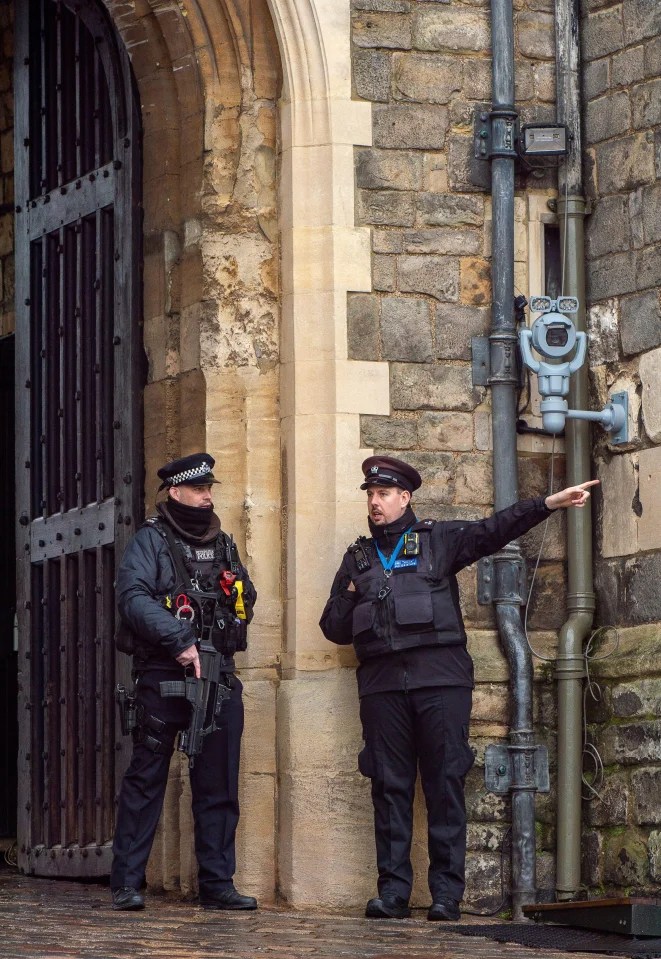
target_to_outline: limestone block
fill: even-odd
[[[617,87],[630,86],[645,77],[645,49],[642,44],[638,46],[616,54],[612,58],[612,68],[613,86]]]
[[[432,339],[429,304],[426,300],[412,297],[384,297],[381,304],[383,353],[384,359],[408,362],[429,362],[432,358]]]
[[[609,679],[628,679],[635,680],[650,673],[650,664],[655,664],[661,661],[661,627],[656,623],[627,628],[623,627],[617,630],[617,655],[606,658],[601,658],[593,663],[592,671],[596,678]],[[616,640],[612,633],[606,640],[611,644]]]
[[[278,766],[281,771],[279,796],[280,814],[279,874],[281,895],[295,908],[310,906],[338,907],[352,905],[373,895],[374,859],[372,815],[368,781],[357,772],[357,756],[362,744],[355,677],[350,670],[333,670],[312,679],[291,679],[282,683],[278,700]]]
[[[627,823],[631,799],[629,793],[628,775],[618,772],[608,776],[598,789],[599,797],[585,804],[586,814],[585,820],[590,827],[623,825]]]
[[[489,261],[479,258],[464,257],[461,262],[460,298],[462,303],[474,306],[480,306],[490,302],[491,296],[491,267]]]
[[[393,363],[391,367],[391,386],[390,397],[393,408],[401,410],[450,410],[469,411],[475,408],[482,398],[482,389],[472,387],[470,367],[466,364],[453,366],[447,365],[422,366],[415,364],[407,364]]]
[[[534,581],[530,580],[528,590],[532,584],[532,590],[529,594],[527,614],[528,628],[547,628],[560,629],[566,619],[566,581],[564,564],[556,562],[547,562],[538,566]],[[532,578],[533,569],[528,572]]]
[[[242,813],[237,831],[236,847],[237,855],[236,886],[244,893],[256,896],[260,904],[274,904],[276,899],[276,845],[277,831],[275,811],[276,807],[276,784],[274,775],[242,774],[240,786],[240,800]]]
[[[640,185],[653,182],[655,177],[654,160],[654,144],[645,134],[641,133],[635,135],[601,143],[595,149],[598,174],[599,195],[634,189]]]
[[[588,279],[591,299],[595,301],[633,292],[637,289],[635,257],[631,251],[617,254],[604,256],[591,264]]]
[[[643,885],[649,878],[649,864],[647,848],[642,836],[633,831],[629,831],[621,835],[606,836],[604,843],[604,867],[603,874],[605,882],[627,887]]]
[[[395,54],[393,60],[393,98],[399,100],[446,104],[462,90],[463,65],[459,58],[452,56],[434,56],[418,54]]]
[[[446,226],[451,227],[464,226],[482,226],[484,222],[484,201],[482,197],[466,195],[460,196],[450,193],[441,194],[431,193],[422,193],[417,199],[419,216],[422,223],[431,226]]]
[[[448,188],[447,165],[447,158],[445,153],[430,152],[424,154],[423,185],[423,190],[426,192],[431,191],[435,194],[447,194]]]
[[[509,690],[506,683],[478,683],[473,692],[473,703],[471,715],[471,723],[496,721],[506,726],[509,719]]]
[[[379,299],[375,295],[354,293],[348,295],[347,321],[348,327],[348,359],[368,360],[380,357]]]
[[[409,49],[411,45],[411,23],[409,17],[395,13],[372,11],[366,12],[356,11],[352,17],[352,41],[356,46],[401,49]]]
[[[352,64],[352,76],[357,96],[372,102],[387,102],[390,97],[391,69],[391,55],[387,52],[371,49],[357,49],[353,51]]]
[[[399,253],[403,252],[403,237],[401,231],[387,229],[381,230],[375,227],[372,231],[372,249],[374,253],[387,254]]]
[[[410,420],[397,417],[361,416],[361,444],[365,447],[369,447],[379,450],[387,448],[403,451],[417,446],[417,437],[415,423]]]
[[[610,83],[610,59],[606,57],[585,64],[583,72],[583,83],[584,91],[587,101],[599,96],[609,89]]]
[[[470,360],[472,356],[471,338],[488,335],[490,324],[490,311],[488,307],[439,304],[436,308],[436,348],[437,356],[442,359],[453,359]]]
[[[598,257],[610,253],[620,252],[628,249],[631,242],[627,198],[622,196],[607,196],[599,199],[586,223],[586,243],[587,253],[590,258]]]
[[[653,79],[634,87],[632,93],[633,123],[635,129],[646,129],[661,123],[661,79]]]
[[[480,604],[477,600],[477,570],[475,565],[460,571],[457,576],[459,587],[461,612],[467,628],[490,630],[495,628],[494,607],[490,604]]]
[[[661,785],[661,770],[657,767],[636,769],[631,776],[631,790],[634,822],[640,825],[659,825],[661,821],[661,806],[659,802],[659,789]]]
[[[628,132],[631,125],[631,106],[628,91],[613,94],[588,102],[586,112],[586,143],[593,144]]]
[[[405,231],[403,238],[403,246],[404,252],[413,254],[420,253],[426,254],[457,255],[477,254],[482,252],[482,234],[476,230],[466,229],[459,229],[454,227],[427,230]]]
[[[591,12],[584,21],[583,28],[582,56],[587,61],[612,53],[620,51],[623,47],[623,29],[621,4],[606,10]]]
[[[509,679],[509,671],[506,658],[501,648],[497,631],[473,630],[468,630],[468,650],[474,662],[475,672],[475,679],[477,683],[507,683]],[[553,658],[556,652],[557,644],[557,636],[555,632],[544,632],[540,631],[535,634],[535,649],[544,657]],[[543,678],[543,663],[539,660],[533,660],[535,678]]]
[[[647,716],[661,717],[661,678],[642,678],[634,682],[620,684],[613,686],[610,691],[613,714],[618,718],[643,718]]]
[[[518,50],[527,58],[542,60],[552,60],[555,56],[554,33],[554,20],[552,14],[540,12],[532,12],[518,15],[516,19],[516,33]]]
[[[373,108],[373,136],[375,145],[388,148],[441,150],[444,146],[449,121],[447,107],[439,105],[407,104],[400,103],[389,105],[378,105]]]
[[[420,190],[422,181],[423,157],[419,154],[396,150],[362,149],[356,151],[356,184],[360,189],[377,190]]]
[[[635,458],[628,454],[613,457],[608,463],[599,463],[597,475],[601,483],[600,488],[602,500],[602,539],[601,550],[602,556],[607,557],[632,554],[638,551],[638,517],[633,507],[638,495],[638,480]]]
[[[491,49],[490,22],[486,12],[468,11],[452,7],[437,9],[423,6],[415,16],[413,31],[413,45],[415,49],[430,51],[479,52]]]
[[[463,504],[489,506],[492,502],[492,463],[490,454],[461,454],[456,461],[455,496],[455,502]]]
[[[659,752],[661,745],[661,720],[648,720],[607,727],[600,731],[596,738],[596,744],[606,767],[615,763],[627,766],[658,762]]]
[[[658,288],[661,284],[661,251],[658,244],[637,252],[635,257],[636,283],[637,289],[642,290],[649,288]]]
[[[648,844],[650,871],[650,878],[657,883],[661,881],[661,831],[655,830],[649,833]]]
[[[393,190],[364,190],[358,192],[357,218],[360,223],[367,224],[395,226],[411,226],[415,219],[415,198],[412,193]]]
[[[640,506],[642,510],[638,526],[638,549],[642,551],[661,549],[661,492],[659,486],[659,480],[661,465],[661,447],[655,447],[639,451],[639,492]]]
[[[491,414],[486,410],[475,410],[473,415],[474,419],[474,424],[475,446],[478,450],[487,451],[491,450],[493,446],[491,420]]]
[[[374,255],[372,259],[372,277],[373,287],[375,291],[384,292],[396,292],[396,257],[392,256],[384,256]]]
[[[618,321],[618,300],[610,299],[601,304],[595,305],[588,311],[587,319],[588,327],[588,361],[591,368],[616,360],[619,356],[619,339],[620,325]],[[623,334],[625,325],[623,320],[622,326]]]
[[[352,6],[354,10],[387,12],[396,13],[406,13],[410,12],[411,0],[352,0]]]
[[[453,499],[454,483],[454,466],[452,454],[446,453],[435,453],[411,451],[406,456],[407,461],[417,469],[423,481],[422,493],[426,499],[435,501],[439,503],[451,503]],[[416,508],[420,515],[428,515],[429,510],[423,514],[423,501],[421,497],[416,496]],[[436,515],[434,510],[432,515]]]
[[[456,258],[452,257],[428,256],[423,255],[413,256],[399,256],[397,265],[399,282],[399,289],[403,292],[412,292],[430,295],[443,302],[455,302],[459,295],[459,264]]]
[[[464,900],[467,906],[478,909],[493,908],[500,902],[501,866],[501,857],[499,853],[483,851],[468,851],[466,858],[466,889]]]
[[[468,413],[423,412],[418,420],[417,432],[418,443],[421,448],[430,450],[463,451],[473,450],[473,417]]]
[[[581,845],[581,874],[588,886],[597,886],[603,884],[603,871],[604,861],[603,850],[604,838],[603,834],[595,830],[583,830]]]
[[[551,103],[555,103],[556,85],[556,72],[554,63],[542,63],[534,66],[533,73],[534,93],[537,99],[543,102]]]
[[[661,349],[654,349],[643,355],[640,360],[639,373],[642,390],[642,411],[645,428],[652,442],[657,443],[661,442],[661,393],[659,386],[661,371]]]
[[[654,243],[661,240],[661,225],[659,221],[661,218],[661,184],[657,183],[649,187],[643,188],[642,214],[644,225],[644,240],[648,243]]]

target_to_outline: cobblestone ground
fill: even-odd
[[[455,959],[559,959],[568,953],[534,949],[451,933],[441,924],[426,922],[424,911],[414,912],[414,918],[403,921],[369,921],[357,915],[302,914],[282,909],[261,909],[253,913],[226,913],[201,910],[196,904],[162,896],[148,896],[146,910],[139,913],[118,913],[111,910],[107,886],[30,878],[5,870],[0,873],[0,959],[213,959],[308,959]],[[587,959],[587,953],[571,953],[575,959]],[[463,922],[486,922],[466,917]]]

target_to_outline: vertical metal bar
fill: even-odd
[[[49,184],[50,189],[58,186],[63,182],[62,178],[64,154],[63,146],[64,130],[63,132],[65,107],[63,99],[63,75],[64,65],[63,60],[64,56],[63,33],[63,9],[61,4],[58,0],[55,11],[55,41],[54,45],[55,53],[54,71],[55,75],[55,87],[52,93],[55,108],[51,111],[54,115],[54,140],[53,147],[55,155],[55,181]]]
[[[86,425],[83,431],[83,480],[82,485],[83,503],[89,503],[96,500],[97,492],[97,448],[98,442],[96,400],[96,380],[98,376],[96,353],[96,322],[95,311],[96,299],[93,287],[95,275],[96,255],[95,216],[82,219],[82,241],[81,326],[82,335],[83,407]]]
[[[62,505],[64,511],[71,509],[78,504],[76,477],[77,470],[78,416],[78,360],[75,306],[76,300],[76,256],[75,235],[70,228],[63,228],[60,232],[60,241],[59,245],[63,288],[63,307],[61,321],[64,331],[64,339],[66,363],[66,385],[64,397],[64,408],[65,464],[63,474],[63,485],[64,499]]]
[[[101,286],[100,295],[101,332],[100,341],[102,346],[101,365],[103,379],[101,401],[101,448],[103,453],[100,498],[105,498],[113,494],[114,486],[114,446],[113,442],[114,402],[114,293],[114,211],[110,209],[101,210],[101,252],[100,275]]]
[[[86,409],[86,397],[84,388],[82,310],[83,296],[82,292],[83,276],[83,244],[82,221],[70,227],[68,232],[71,239],[72,255],[75,265],[74,307],[72,313],[75,345],[76,367],[75,375],[76,379],[75,391],[76,401],[76,432],[74,477],[76,484],[76,503],[79,507],[83,505],[84,457],[84,448]]]
[[[99,651],[101,658],[101,666],[99,674],[102,680],[101,691],[103,698],[103,722],[101,742],[103,746],[101,752],[102,772],[100,780],[101,795],[103,800],[100,834],[105,840],[112,835],[113,830],[115,806],[114,802],[115,782],[115,751],[108,748],[108,744],[114,744],[115,705],[114,700],[114,664],[115,654],[113,641],[115,608],[114,597],[114,580],[115,574],[114,551],[113,547],[105,547],[99,550],[101,565],[99,580],[100,588],[98,608],[98,621]]]
[[[98,208],[95,218],[95,243],[93,248],[92,299],[94,306],[94,338],[95,352],[94,356],[95,380],[95,434],[97,439],[95,497],[98,502],[103,499],[104,459],[104,450],[102,440],[104,433],[104,380],[107,375],[103,365],[104,355],[104,305],[102,285],[103,253],[103,212]]]
[[[80,840],[88,844],[95,840],[96,815],[95,811],[96,779],[97,709],[97,698],[96,648],[94,641],[96,629],[95,577],[96,567],[94,550],[80,553],[81,561],[80,617],[83,628],[79,631],[79,654],[83,665],[81,687],[81,698],[85,720],[85,735],[82,742],[83,776],[82,789],[84,829]]]
[[[47,16],[45,1],[41,0],[40,6],[39,31],[41,56],[40,61],[41,74],[40,93],[40,128],[41,162],[34,195],[42,193],[45,188],[47,177],[48,150],[47,123],[46,117],[47,113],[46,91],[48,84],[47,70],[48,72],[46,29],[46,20]]]
[[[76,843],[78,835],[76,826],[77,816],[76,804],[79,794],[77,751],[79,739],[78,708],[77,662],[77,556],[64,556],[62,560],[61,620],[62,624],[61,647],[60,697],[62,701],[61,720],[61,740],[60,744],[62,787],[62,845]]]

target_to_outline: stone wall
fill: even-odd
[[[349,355],[356,359],[378,358],[389,364],[391,414],[361,417],[362,446],[405,458],[420,471],[424,484],[414,504],[419,516],[476,519],[490,514],[492,507],[492,445],[488,390],[472,385],[470,337],[488,334],[491,301],[490,264],[491,226],[489,197],[471,178],[474,110],[491,99],[490,21],[489,3],[420,3],[409,0],[352,0],[353,75],[355,95],[373,101],[373,146],[355,151],[358,222],[372,227],[372,291],[349,296]],[[466,900],[495,906],[500,898],[501,853],[509,819],[508,802],[484,791],[484,746],[507,736],[509,703],[507,664],[500,648],[491,607],[477,604],[475,567],[460,574],[465,619],[477,680],[471,731],[477,762],[466,784],[469,821]],[[518,2],[515,16],[517,107],[523,116],[547,119],[554,115],[554,48],[552,2]],[[563,621],[564,573],[561,517],[554,517],[547,531],[529,613],[532,644],[542,656],[553,656],[557,629]],[[544,180],[520,177],[516,199],[515,282],[518,292],[538,292],[539,264],[534,262],[533,220],[549,193]],[[550,441],[520,438],[520,497],[547,492]],[[549,798],[538,797],[538,882],[548,896],[553,887],[553,804]],[[543,660],[535,660],[537,740],[547,742],[553,757],[554,689]],[[426,844],[424,806],[418,793],[414,853],[416,875],[415,900],[425,902]],[[541,528],[527,535],[523,546],[533,565],[544,534]],[[556,483],[562,480],[564,466],[561,454],[555,461]],[[509,867],[509,847],[503,856],[506,872]]]
[[[659,694],[661,687],[660,647],[661,491],[658,478],[661,467],[661,132],[661,8],[657,2],[587,0],[583,4],[583,34],[586,182],[593,211],[586,224],[593,399],[600,406],[614,390],[628,390],[631,441],[625,449],[613,449],[603,435],[597,437],[595,457],[603,488],[598,519],[596,561],[597,623],[611,630],[600,643],[599,655],[611,650],[610,658],[593,664],[593,671],[604,690],[599,703],[588,699],[591,736],[605,766],[603,783],[594,783],[600,796],[586,805],[585,880],[592,891],[614,893],[645,891],[658,895],[661,872],[659,857],[661,815],[656,791],[661,773]]]
[[[14,125],[13,74],[13,4],[5,2],[0,4],[0,34],[2,46],[0,53],[0,336],[14,332],[15,322],[14,299],[14,192],[13,181],[14,159],[13,152],[14,144],[13,129]]]

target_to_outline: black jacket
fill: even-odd
[[[542,497],[521,501],[483,520],[475,522],[433,522],[430,532],[434,568],[431,579],[446,587],[443,594],[448,605],[446,621],[457,623],[452,636],[446,630],[443,642],[457,645],[445,648],[428,647],[409,651],[406,657],[394,647],[390,653],[384,649],[374,660],[369,659],[359,667],[359,690],[362,695],[373,686],[372,675],[379,673],[378,691],[401,688],[408,675],[401,662],[414,662],[422,655],[434,660],[437,666],[430,674],[428,685],[444,684],[442,663],[447,662],[452,677],[447,684],[469,685],[473,682],[469,658],[465,652],[466,635],[459,605],[459,592],[455,574],[483,556],[489,556],[551,515]],[[347,589],[356,572],[355,556],[348,549],[333,582],[330,596],[320,620],[320,626],[327,639],[339,645],[352,644],[353,616],[358,594]],[[384,542],[380,542],[381,549],[387,556],[399,537],[399,528]],[[406,570],[394,570],[393,576],[406,575]],[[424,676],[419,675],[415,684],[425,684]],[[457,669],[458,656],[464,658]],[[391,603],[390,595],[383,603]],[[457,647],[464,647],[463,654]]]
[[[136,654],[136,665],[167,667],[177,666],[176,657],[195,643],[196,637],[192,626],[184,619],[178,620],[163,604],[164,597],[181,587],[169,546],[161,534],[153,526],[145,525],[138,530],[128,543],[117,573],[116,598],[120,616],[138,639],[139,650]],[[256,599],[256,592],[245,568],[241,565],[245,602],[252,608]]]

